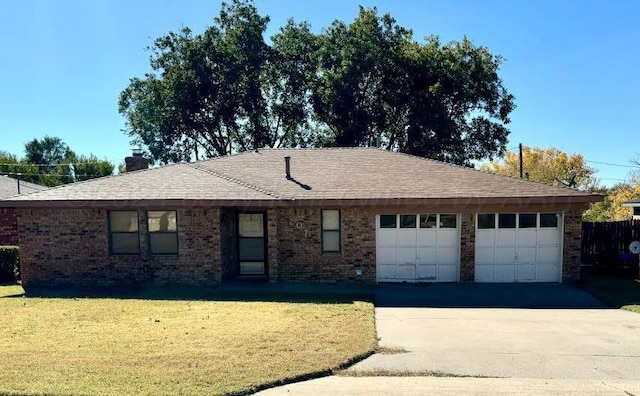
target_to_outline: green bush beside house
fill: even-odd
[[[0,246],[0,283],[14,282],[20,279],[19,250],[19,246]]]

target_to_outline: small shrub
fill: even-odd
[[[19,246],[0,246],[0,282],[12,282],[20,279],[19,252]]]

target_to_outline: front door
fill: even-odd
[[[258,276],[262,276],[266,275],[266,270],[265,259],[266,255],[265,232],[265,217],[264,213],[238,213],[238,253],[239,275]]]

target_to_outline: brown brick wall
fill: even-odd
[[[18,228],[16,214],[15,209],[5,208],[0,208],[0,245],[18,245]]]
[[[109,256],[107,211],[100,209],[66,209],[58,210],[36,209],[32,210],[20,209],[18,213],[18,222],[20,230],[22,278],[24,286],[89,285],[103,285],[127,283],[146,283],[219,284],[221,279],[220,258],[220,215],[218,209],[190,209],[178,211],[179,256],[173,257],[149,256],[147,246],[146,211],[138,210],[141,251],[140,255],[122,256]]]
[[[341,253],[321,253],[321,208],[293,208],[278,210],[277,217],[277,230],[279,243],[277,276],[279,282],[363,282],[372,283],[376,281],[375,246],[375,216],[376,212],[370,209],[352,208],[344,208],[340,210],[341,222]],[[363,271],[361,276],[356,275],[356,269]]]
[[[475,214],[464,213],[460,215],[461,219],[461,230],[460,253],[460,282],[473,282],[475,279],[475,237],[476,233],[475,220]]]
[[[562,282],[574,282],[578,281],[580,276],[581,252],[582,224],[582,211],[578,209],[572,209],[564,213],[563,255],[562,278]]]

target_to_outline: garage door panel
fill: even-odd
[[[488,265],[484,265],[478,264],[475,268],[475,282],[494,282],[494,264]]]
[[[394,247],[379,247],[377,250],[377,260],[379,264],[386,265],[397,265],[397,258],[396,253],[397,249]]]
[[[438,264],[456,264],[458,260],[458,249],[453,247],[437,247],[437,260]]]
[[[491,247],[484,247],[482,248],[476,248],[476,255],[475,259],[476,265],[493,265],[495,262],[495,248]]]
[[[389,265],[381,264],[378,265],[378,275],[379,279],[390,280],[394,280],[397,278],[396,271],[397,267],[395,263],[393,265]]]
[[[528,247],[524,248],[520,247],[517,250],[517,259],[518,263],[531,264],[535,264],[536,262],[536,250],[538,250],[534,247]]]
[[[418,246],[435,246],[437,243],[437,233],[436,229],[420,229],[417,236]]]
[[[378,229],[377,234],[378,232],[377,243],[379,247],[384,246],[396,247],[397,243],[397,229]]]
[[[457,229],[439,229],[437,237],[437,245],[441,247],[457,247],[459,244],[459,234]]]
[[[420,280],[429,281],[433,281],[437,280],[437,267],[434,263],[430,265],[418,265],[418,277]]]
[[[542,263],[560,263],[560,258],[559,249],[556,247],[538,247],[538,261]]]
[[[515,246],[516,240],[516,233],[515,229],[511,230],[496,230],[496,246]]]
[[[538,244],[540,245],[559,246],[559,233],[557,229],[540,229],[538,235]]]
[[[416,265],[414,264],[408,265],[400,264],[397,268],[397,278],[400,279],[407,279],[411,280],[416,279]]]
[[[557,282],[559,274],[558,266],[554,264],[539,264],[537,267],[537,280],[541,281],[552,282]]]
[[[536,279],[536,264],[519,264],[516,266],[517,278],[518,281],[532,281]]]
[[[397,242],[398,246],[408,246],[415,247],[417,242],[416,235],[416,229],[399,229],[397,233]]]
[[[495,230],[478,230],[476,236],[476,246],[478,247],[491,246],[491,247],[495,246]]]
[[[450,265],[438,265],[438,280],[442,282],[453,282],[457,281],[457,264],[452,264]]]
[[[410,264],[415,265],[416,261],[416,251],[415,247],[397,247],[397,262],[399,265]]]
[[[517,237],[517,243],[518,247],[536,247],[537,243],[537,231],[534,229],[527,229],[525,230],[518,230]]]
[[[496,264],[514,264],[516,260],[515,253],[516,253],[516,249],[512,247],[497,247],[496,250]]]
[[[419,247],[417,250],[417,264],[437,264],[437,249],[434,245],[434,247]]]
[[[515,282],[515,264],[508,265],[496,264],[494,270],[495,282]]]

